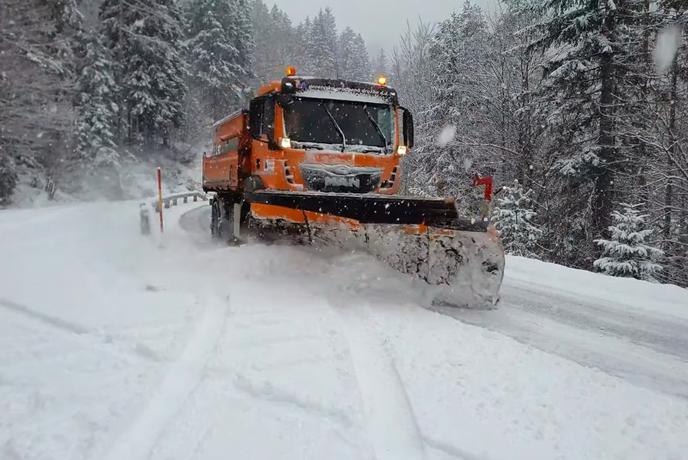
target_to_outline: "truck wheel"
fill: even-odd
[[[219,200],[216,198],[211,201],[211,220],[210,225],[211,235],[213,239],[219,238],[219,227],[221,215]]]
[[[239,243],[237,236],[234,233],[234,204],[229,201],[222,200],[218,207],[220,214],[217,228],[218,230],[218,239],[228,244],[235,245]]]

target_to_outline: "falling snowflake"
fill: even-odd
[[[441,147],[445,147],[454,140],[457,130],[456,126],[452,125],[447,125],[441,131],[437,138],[437,145]]]
[[[678,51],[681,41],[681,28],[677,25],[673,25],[665,28],[658,34],[656,46],[654,53],[654,58],[656,69],[659,74],[665,74],[670,68]]]

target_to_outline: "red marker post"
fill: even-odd
[[[157,178],[158,200],[158,204],[160,224],[160,232],[162,233],[164,232],[163,215],[163,206],[162,183],[162,176],[161,169],[159,166],[157,169]]]
[[[483,186],[485,187],[484,192],[484,201],[491,202],[493,198],[493,177],[487,176],[482,177],[477,174],[475,174],[472,185],[476,187]]]
[[[493,177],[487,176],[482,177],[477,174],[475,174],[473,181],[473,186],[477,187],[484,186],[484,200],[481,206],[480,212],[481,216],[484,221],[488,221],[492,211],[491,205],[493,198]]]

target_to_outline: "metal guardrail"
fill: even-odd
[[[191,199],[194,203],[200,200],[204,201],[208,200],[208,196],[204,193],[199,191],[192,191],[173,194],[163,197],[162,202],[163,206],[167,209],[180,203],[180,201],[187,204]],[[145,202],[140,204],[140,230],[142,235],[149,235],[151,232],[151,226],[149,210]],[[160,208],[158,200],[150,202],[151,207],[154,208],[156,213],[160,213]]]
[[[198,202],[200,198],[200,200],[207,200],[208,198],[206,194],[202,192],[198,191],[194,191],[190,192],[183,192],[164,196],[162,200],[164,208],[168,209],[172,206],[178,205],[180,201],[186,204],[191,198],[194,202]],[[158,200],[156,200],[151,202],[151,206],[157,211],[155,212],[160,212]]]

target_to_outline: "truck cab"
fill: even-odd
[[[376,83],[362,83],[340,80],[300,77],[290,73],[287,77],[260,87],[248,110],[239,112],[217,122],[214,126],[213,152],[204,156],[204,187],[206,191],[254,190],[259,189],[301,192],[372,193],[387,195],[397,194],[400,187],[400,161],[413,145],[413,121],[410,112],[400,107],[396,91],[386,85],[383,77]]]

